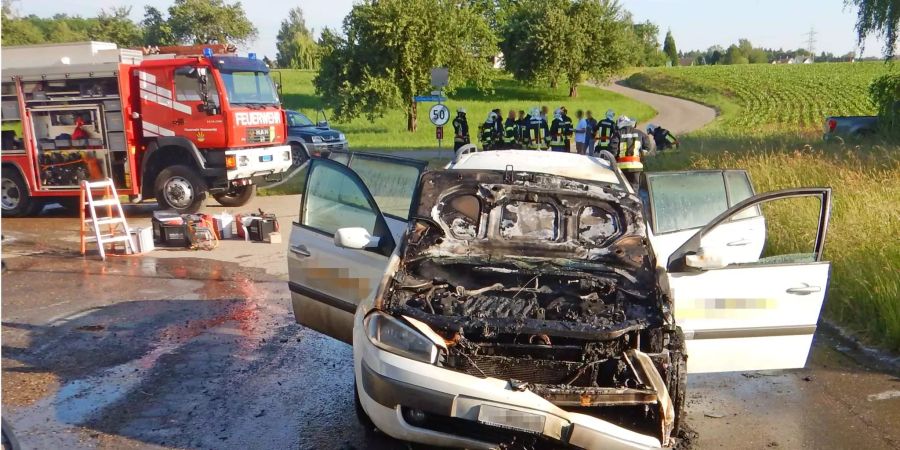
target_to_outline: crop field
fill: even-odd
[[[900,199],[900,147],[897,143],[875,140],[844,145],[825,145],[821,139],[821,129],[826,115],[874,114],[874,108],[867,98],[867,85],[878,75],[892,69],[882,63],[846,63],[787,66],[764,65],[691,67],[647,70],[629,78],[629,84],[639,88],[698,101],[716,107],[721,114],[714,124],[682,138],[682,152],[648,159],[648,170],[699,168],[743,168],[749,170],[757,192],[800,186],[831,186],[834,190],[834,207],[825,247],[825,258],[832,262],[832,276],[825,312],[828,319],[855,332],[866,341],[900,352],[900,244],[900,214],[896,205]],[[782,211],[768,219],[781,230],[796,228],[798,217],[790,212]],[[795,242],[783,245],[801,245],[805,243]]]
[[[868,98],[868,86],[875,78],[892,70],[900,70],[879,62],[858,63],[828,63],[785,65],[769,65],[765,64],[702,66],[650,69],[633,75],[626,80],[631,87],[694,100],[719,108],[721,115],[711,128],[729,131],[774,132],[821,131],[826,115],[873,115],[876,109]]]
[[[448,105],[453,115],[458,107],[466,107],[472,140],[477,141],[477,126],[484,121],[488,113],[495,108],[501,108],[505,116],[509,110],[527,110],[536,106],[546,105],[552,110],[564,104],[573,120],[577,109],[592,110],[596,117],[601,117],[609,108],[644,121],[657,113],[647,105],[608,91],[588,86],[579,86],[579,96],[575,99],[568,98],[568,88],[529,87],[519,84],[508,78],[501,78],[494,82],[494,93],[482,94],[472,89],[459,89],[449,97]],[[418,108],[418,130],[414,133],[407,132],[405,111],[399,110],[391,111],[371,122],[365,117],[360,117],[348,123],[333,121],[329,125],[342,131],[347,135],[352,149],[391,149],[436,148],[435,130],[427,115],[432,103],[421,103]],[[322,107],[322,102],[315,94],[312,82],[316,72],[293,70],[280,70],[284,104],[287,108],[299,110],[315,121],[316,111]],[[452,147],[452,128],[449,123],[444,130],[444,147]]]

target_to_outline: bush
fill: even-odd
[[[872,101],[877,107],[882,129],[889,134],[900,135],[900,73],[890,73],[877,78],[871,84],[869,90],[870,97]]]

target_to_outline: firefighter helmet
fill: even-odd
[[[615,114],[614,110],[610,109],[606,112],[606,118],[610,120],[610,121],[614,120],[615,116]]]
[[[627,116],[623,115],[621,115],[618,120],[617,125],[618,128],[632,127],[635,125],[635,121]]]
[[[658,126],[655,124],[652,123],[647,125],[646,130],[648,134],[652,134]]]

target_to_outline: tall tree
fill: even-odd
[[[240,1],[228,5],[224,0],[175,0],[174,4],[169,9],[169,24],[176,41],[188,44],[224,43],[245,43],[254,39],[257,34],[257,29],[247,18]]]
[[[104,10],[99,14],[96,21],[89,31],[89,36],[91,40],[114,42],[122,47],[132,47],[141,45],[142,41],[142,32],[138,25],[133,22],[129,17],[131,10],[131,6],[125,7],[117,7],[108,12]]]
[[[522,0],[511,13],[504,31],[501,45],[508,70],[520,81],[533,83],[539,80],[547,80],[553,88],[561,77],[569,84],[570,96],[577,96],[577,87],[586,75],[599,80],[606,79],[630,61],[628,52],[634,50],[633,37],[629,35],[629,24],[624,18],[617,2],[613,0]]]
[[[859,45],[862,50],[866,36],[873,35],[884,41],[883,54],[887,60],[893,58],[897,51],[898,33],[900,33],[900,3],[896,0],[845,0],[845,5],[854,5],[858,7],[857,22],[855,26]]]
[[[321,68],[314,81],[317,90],[339,119],[348,120],[364,115],[371,119],[382,115],[392,108],[405,107],[407,114],[407,130],[415,131],[417,124],[417,111],[413,96],[430,91],[430,69],[434,67],[448,67],[450,71],[448,93],[463,85],[470,84],[481,90],[490,89],[493,72],[489,58],[496,54],[495,37],[480,14],[454,0],[364,0],[355,4],[343,24],[343,36],[326,28],[319,41],[322,52]]]
[[[671,30],[668,30],[664,40],[663,51],[666,55],[672,66],[677,66],[679,63],[679,59],[677,50],[674,38],[672,34]]]
[[[284,68],[307,69],[317,69],[319,58],[318,46],[313,37],[313,31],[307,28],[301,8],[297,7],[290,10],[288,16],[282,23],[276,39],[277,54],[276,58],[278,66]]]
[[[141,23],[143,30],[143,41],[144,45],[161,46],[173,45],[177,43],[172,30],[171,26],[163,16],[162,12],[155,7],[147,5],[145,8],[144,17]]]
[[[659,30],[658,26],[649,21],[644,21],[646,22],[634,24],[631,28],[633,36],[635,47],[630,53],[632,57],[632,64],[639,67],[663,66],[668,57],[660,50],[660,45],[658,40]]]

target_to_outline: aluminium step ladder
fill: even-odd
[[[82,181],[80,194],[81,242],[81,254],[85,255],[87,241],[96,242],[99,254],[102,260],[106,260],[105,245],[112,244],[114,250],[116,244],[123,242],[127,253],[136,253],[129,228],[112,179],[107,179],[100,181]],[[93,190],[103,190],[103,194],[100,199],[95,200]],[[98,216],[97,207],[106,207],[106,216]],[[92,236],[88,235],[87,226],[92,228]],[[89,210],[90,217],[86,218],[85,207]],[[101,229],[106,226],[106,233]]]

